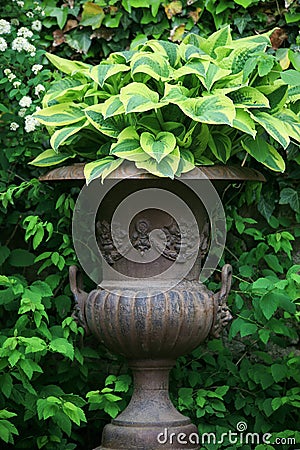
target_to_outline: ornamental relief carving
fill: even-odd
[[[129,236],[130,242],[126,239],[126,230],[118,224],[114,225],[113,238],[109,222],[105,220],[98,221],[96,224],[96,234],[99,247],[105,260],[111,265],[121,258],[125,256],[130,249],[130,243],[142,256],[153,247],[162,255],[166,258],[173,261],[182,262],[195,256],[195,253],[199,253],[200,258],[203,259],[208,251],[209,239],[209,223],[206,222],[199,237],[199,247],[194,243],[198,241],[197,234],[197,230],[183,220],[180,220],[181,228],[181,233],[177,223],[173,218],[169,224],[156,231],[154,237],[150,235],[153,228],[148,219],[138,219],[134,225],[133,230]]]

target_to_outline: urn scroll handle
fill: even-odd
[[[232,316],[229,310],[227,303],[227,299],[231,288],[232,274],[232,268],[230,264],[225,264],[222,269],[221,278],[221,282],[222,282],[220,291],[214,295],[214,316],[213,323],[211,328],[210,333],[212,337],[219,338],[223,328],[232,320]]]
[[[82,276],[80,271],[77,266],[73,265],[69,267],[69,276],[70,288],[72,293],[74,297],[75,302],[74,311],[72,315],[79,324],[79,325],[83,327],[87,334],[89,331],[88,326],[85,317],[85,305],[88,295],[83,289],[83,285]]]

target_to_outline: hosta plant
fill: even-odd
[[[173,177],[190,170],[196,165],[210,165],[244,160],[248,154],[272,170],[283,172],[285,168],[284,159],[277,149],[281,147],[286,150],[291,140],[299,141],[300,122],[297,108],[299,97],[299,73],[293,69],[284,70],[270,49],[269,34],[256,35],[236,40],[232,40],[230,28],[226,26],[206,39],[190,33],[180,45],[168,41],[151,40],[131,50],[113,53],[98,65],[93,66],[80,62],[63,59],[48,53],[49,60],[65,75],[53,83],[44,98],[43,109],[35,113],[35,117],[46,126],[51,136],[50,143],[52,148],[41,153],[32,163],[38,166],[47,166],[57,164],[74,157],[86,163],[84,171],[88,182],[99,176],[104,178],[127,159],[140,168],[159,176]]]

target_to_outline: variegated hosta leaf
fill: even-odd
[[[280,172],[284,172],[285,168],[285,163],[283,159],[280,154],[276,151],[274,147],[267,143],[266,140],[259,136],[254,139],[248,137],[243,140],[242,143],[243,148],[254,158],[259,162],[263,164],[267,167],[274,171]]]
[[[87,118],[92,125],[99,131],[105,135],[111,137],[118,137],[120,130],[116,125],[114,120],[109,118],[108,119],[104,119],[102,111],[103,104],[97,104],[99,105],[94,105],[85,109],[84,111]]]
[[[120,99],[125,107],[125,113],[136,112],[142,112],[151,110],[157,108],[163,107],[165,105],[159,103],[159,97],[158,93],[150,89],[143,83],[134,82],[121,89]]]
[[[274,85],[258,86],[257,89],[258,90],[264,94],[268,99],[270,107],[270,111],[273,114],[280,111],[284,106],[286,102],[288,95],[288,86],[284,84],[278,80],[280,82],[275,82]]]
[[[229,26],[222,28],[211,35],[210,37],[200,44],[200,48],[204,51],[209,55],[214,57],[216,56],[215,51],[216,48],[229,45],[231,44],[232,40],[230,28]]]
[[[62,58],[56,55],[50,53],[46,53],[47,58],[48,58],[53,65],[61,71],[69,75],[73,75],[78,72],[79,72],[86,76],[89,76],[89,71],[92,66],[88,64],[78,61],[74,61],[67,59]]]
[[[195,98],[177,102],[177,104],[182,111],[188,116],[194,120],[200,122],[210,124],[227,124],[232,125],[233,121],[235,117],[235,108],[233,103],[228,97],[219,95],[208,95],[210,96],[203,97],[196,99]]]
[[[136,162],[140,161],[144,161],[148,159],[149,155],[141,148],[139,135],[136,132],[134,127],[128,127],[122,131],[118,137],[118,141],[116,143],[112,144],[110,153],[113,155],[123,159]]]
[[[276,117],[277,118],[284,123],[288,133],[291,138],[299,142],[300,142],[300,117],[290,110],[286,109],[277,114]]]
[[[112,53],[108,56],[107,60],[109,63],[116,64],[125,64],[129,62],[134,54],[135,54],[135,51],[131,50],[126,50],[128,51],[116,52]]]
[[[236,90],[230,93],[229,96],[233,101],[236,108],[246,108],[244,107],[251,108],[269,108],[269,101],[267,97],[266,97],[260,92],[256,88],[250,87],[243,87],[238,90]]]
[[[54,134],[51,136],[50,143],[52,148],[57,152],[58,148],[62,145],[67,143],[65,142],[72,136],[78,132],[83,128],[89,125],[89,122],[83,118],[83,122],[79,122],[75,125],[74,126],[66,127],[56,130]]]
[[[241,88],[242,87],[247,85],[243,82],[243,73],[241,72],[237,74],[233,74],[226,76],[215,82],[213,90],[214,93],[220,93],[225,95],[228,93]]]
[[[33,115],[39,122],[47,126],[57,127],[69,125],[81,121],[84,117],[84,109],[83,111],[84,105],[77,104],[70,102],[51,106],[35,112]]]
[[[265,129],[270,136],[271,136],[285,148],[288,146],[290,141],[288,132],[284,122],[277,118],[265,112],[256,111],[251,113],[251,117]]]
[[[252,57],[254,53],[265,50],[267,44],[254,43],[250,43],[242,47],[242,44],[236,48],[232,50],[228,57],[222,58],[218,56],[218,63],[221,68],[231,70],[233,74],[236,74],[243,70],[248,59]]]
[[[183,173],[189,172],[191,170],[195,167],[194,158],[194,156],[192,152],[186,149],[182,149],[181,151],[180,149],[180,159],[179,163],[178,168],[175,174],[176,176],[180,176]]]
[[[201,79],[205,78],[206,72],[208,68],[209,64],[209,61],[205,60],[199,61],[201,60],[198,60],[194,61],[190,61],[183,66],[173,72],[172,79],[176,80],[183,76],[184,76],[190,77],[191,73],[196,75]]]
[[[196,47],[197,48],[201,48],[202,44],[206,42],[206,39],[194,33],[188,33],[184,38],[182,42],[183,44],[188,45],[192,45]]]
[[[83,84],[80,80],[73,78],[69,77],[65,77],[52,83],[50,87],[47,91],[43,98],[42,104],[44,108],[60,102],[61,103],[73,101],[83,96],[87,89],[88,84]]]
[[[144,73],[148,75],[156,80],[168,80],[170,73],[169,66],[165,57],[158,53],[142,52],[144,53],[136,53],[132,58],[130,63],[132,76],[138,73]]]
[[[56,153],[53,149],[49,149],[44,151],[39,155],[31,162],[29,164],[40,167],[45,167],[49,166],[56,165],[68,159],[72,158],[76,156],[75,154],[61,153]]]
[[[205,74],[205,78],[202,81],[207,90],[210,91],[214,83],[231,74],[230,70],[223,69],[212,63],[209,63],[209,65],[207,69]]]
[[[197,58],[205,60],[209,60],[213,59],[202,50],[198,47],[194,45],[190,44],[186,44],[182,42],[179,46],[179,52],[181,57],[183,61],[187,62],[191,59],[197,59]]]
[[[102,87],[107,79],[122,72],[130,71],[130,67],[124,64],[100,64],[98,65],[93,67],[90,71],[90,75],[92,79]]]
[[[145,132],[141,134],[140,140],[140,144],[144,152],[146,152],[150,157],[155,159],[158,163],[162,161],[167,155],[173,151],[176,145],[176,140],[175,136],[171,133],[167,132],[159,132],[156,136],[148,132]]]
[[[253,119],[250,116],[248,112],[243,110],[244,109],[237,109],[236,112],[236,116],[233,121],[233,127],[252,136],[254,139],[256,135],[255,123]]]
[[[165,103],[171,102],[175,102],[181,100],[181,101],[186,100],[189,98],[189,93],[190,93],[189,89],[188,89],[183,86],[177,85],[173,85],[166,83],[165,85],[165,89],[164,96],[161,100],[161,102],[167,102]]]
[[[165,157],[162,161],[158,163],[155,159],[151,158],[145,161],[141,162],[136,162],[135,164],[137,168],[144,169],[153,174],[160,177],[169,177],[173,179],[178,169],[180,161],[180,152],[177,146],[170,154]]]
[[[120,96],[119,95],[116,95],[112,96],[103,103],[101,109],[104,119],[121,114],[125,114],[125,109],[123,104],[120,100]]]
[[[218,160],[224,163],[225,164],[230,157],[232,144],[231,139],[225,134],[220,133],[216,132],[217,133],[210,133],[208,141],[208,145],[211,151],[216,158]]]
[[[151,113],[144,116],[138,119],[137,128],[143,130],[145,129],[154,132],[155,134],[160,131],[161,131],[161,125],[155,113]],[[164,130],[167,131],[169,130]]]
[[[85,165],[84,169],[84,173],[86,180],[87,185],[92,181],[97,178],[102,177],[102,180],[107,176],[119,166],[120,166],[123,161],[122,159],[116,159],[112,156],[108,156],[106,157],[89,163]]]
[[[154,54],[158,54],[158,53],[164,56],[169,62],[171,67],[176,67],[176,66],[180,61],[180,57],[179,48],[177,44],[171,42],[160,40],[154,40],[154,39],[148,41],[143,48],[143,50],[147,51],[149,47],[153,52]]]

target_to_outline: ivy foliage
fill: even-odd
[[[0,126],[1,132],[0,177],[0,445],[4,450],[20,449],[67,450],[93,448],[98,445],[103,426],[125,408],[132,392],[131,378],[124,360],[110,354],[91,337],[86,336],[72,317],[72,298],[68,284],[68,267],[76,261],[71,235],[71,218],[79,187],[67,183],[43,184],[37,180],[43,169],[29,166],[28,162],[49,146],[44,129],[32,120],[32,115],[41,104],[43,91],[38,85],[46,87],[57,74],[51,73],[43,50],[53,42],[52,30],[58,29],[56,20],[67,12],[65,24],[60,23],[62,29],[72,20],[78,21],[81,5],[53,2],[53,11],[49,1],[35,4],[28,2],[21,8],[13,1],[1,6],[1,19],[11,23],[10,32],[1,34],[8,47],[0,52]],[[191,417],[201,433],[213,431],[219,436],[224,432],[236,431],[237,422],[246,421],[249,432],[273,434],[268,449],[284,450],[299,446],[300,396],[299,307],[300,289],[299,224],[300,220],[299,199],[300,159],[298,146],[291,142],[287,148],[287,160],[285,174],[275,174],[266,168],[262,170],[268,182],[242,184],[228,188],[223,197],[228,219],[228,240],[223,262],[232,262],[235,276],[229,301],[234,320],[221,340],[212,340],[192,353],[179,359],[171,377],[171,396],[178,408]],[[96,60],[100,55],[121,50],[130,40],[143,32],[147,24],[141,24],[136,15],[151,10],[145,6],[133,7],[131,13],[123,9],[119,24],[112,38],[94,37],[86,54],[77,53],[67,42],[55,46],[63,56]],[[270,13],[265,13],[266,2],[241,2],[222,2],[230,12],[227,20],[225,12],[217,14],[226,21],[255,12],[255,20],[248,20],[243,34],[266,26],[268,16],[274,14],[276,21],[291,21],[285,28],[291,44],[297,48],[294,31],[297,9],[297,2],[279,3],[280,14],[272,2],[268,2]],[[204,37],[215,30],[214,18],[207,8],[220,2],[206,2],[206,6],[195,2],[168,19],[161,35],[167,39],[177,20],[187,21],[187,13],[202,6],[202,15],[196,26]],[[12,43],[22,26],[34,34],[26,38],[37,50],[12,50]],[[261,444],[233,444],[224,441],[222,445],[205,445],[208,450],[220,448],[232,450],[236,448],[262,450]],[[95,32],[90,23],[64,31],[66,35]],[[166,14],[165,7],[160,4],[156,14],[158,28]],[[208,286],[214,290],[219,289],[218,271]],[[281,58],[289,56],[289,49],[281,48]],[[39,25],[36,21],[44,21],[42,31],[36,31]],[[257,167],[249,158],[244,162],[248,166]],[[86,291],[94,288],[86,279]],[[101,33],[109,28],[101,23]],[[121,6],[116,1],[109,8]],[[120,26],[126,35],[118,34]],[[152,19],[148,28],[154,30]],[[77,6],[78,13],[72,14]]]

